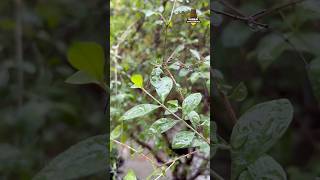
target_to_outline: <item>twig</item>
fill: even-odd
[[[178,157],[173,160],[166,163],[163,165],[166,165],[171,164],[165,169],[164,173],[161,174],[156,178],[154,179],[157,180],[161,177],[164,175],[162,174],[165,174],[175,163],[177,161],[183,158],[193,154],[199,151],[193,151],[189,153]]]
[[[270,9],[271,10],[267,10],[262,13],[259,14],[255,16],[254,17],[255,20],[258,20],[273,13],[277,11],[279,11],[283,9],[287,8],[291,6],[293,6],[300,3],[304,2],[306,0],[297,0],[292,2],[291,2],[281,5],[275,7]]]
[[[126,144],[120,142],[114,139],[109,139],[112,141],[118,144],[131,150],[138,154],[139,154],[144,157],[151,162],[154,166],[158,166],[151,158],[141,152],[140,152],[132,147]]]
[[[173,13],[177,0],[174,0],[174,2],[171,12],[170,17],[168,21],[168,23],[170,23],[172,19]]]
[[[224,180],[224,178],[222,177],[212,169],[210,169],[210,175],[214,178],[216,179],[214,180]]]
[[[235,124],[237,122],[237,118],[232,106],[228,98],[219,88],[217,81],[216,81],[215,77],[211,77],[213,78],[213,84],[217,90],[222,99],[223,102],[225,107],[228,112],[229,115],[231,119],[233,124]],[[211,73],[213,76],[212,68],[210,68]]]
[[[206,142],[210,145],[210,141],[209,141],[197,131],[184,120],[178,116],[169,109],[162,103],[159,101],[147,91],[143,88],[140,89],[155,101],[162,107],[175,117],[179,120],[183,122],[187,127],[193,131],[199,136]]]
[[[22,0],[15,0],[16,8],[16,22],[15,33],[16,53],[16,57],[17,77],[17,81],[18,85],[16,89],[17,89],[17,99],[18,107],[21,107],[23,103],[24,82],[23,77],[23,51],[22,26],[22,19],[21,15],[22,11]]]
[[[140,140],[137,136],[132,133],[131,135],[134,140],[140,145],[149,150],[152,154],[157,160],[157,161],[161,163],[165,163],[165,159],[164,161],[163,158],[156,152],[154,150],[149,144],[145,142]]]

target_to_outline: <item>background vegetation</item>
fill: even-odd
[[[2,0],[0,4],[0,97],[0,179],[30,179],[49,163],[52,159],[72,145],[91,136],[106,133],[104,109],[106,99],[103,91],[94,85],[78,86],[68,84],[64,81],[75,71],[67,61],[67,51],[74,41],[90,41],[100,43],[104,48],[105,44],[107,1],[97,0],[84,1],[68,0],[46,0],[42,1],[34,0],[20,1]],[[21,52],[17,46],[16,39],[22,40]],[[54,178],[63,179],[69,177],[61,172],[60,178],[57,174]],[[101,174],[92,179],[103,179],[105,174]],[[17,61],[18,54],[22,54],[22,62]],[[76,167],[74,173],[83,171],[80,167]],[[22,34],[21,39],[17,30],[21,30]],[[16,4],[22,1],[21,8]],[[23,80],[18,80],[21,73]]]

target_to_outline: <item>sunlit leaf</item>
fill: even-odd
[[[135,74],[133,75],[132,75],[130,79],[131,79],[132,83],[134,83],[135,86],[139,88],[143,88],[143,78],[141,74]]]
[[[131,168],[127,173],[125,177],[124,176],[124,180],[137,180],[136,176],[133,170]]]
[[[104,52],[102,47],[98,44],[91,42],[77,42],[72,45],[68,50],[68,59],[71,65],[78,70],[82,71],[86,73],[94,78],[99,81],[103,81],[104,77],[104,66],[105,62],[104,57]]]

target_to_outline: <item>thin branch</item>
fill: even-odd
[[[145,148],[149,150],[153,156],[157,159],[157,161],[161,163],[165,163],[165,160],[155,151],[154,150],[149,144],[145,142],[140,140],[137,136],[132,133],[131,135],[134,140],[140,145]]]
[[[199,136],[206,142],[210,145],[210,141],[209,141],[202,135],[191,126],[184,120],[178,116],[169,109],[162,103],[159,101],[147,91],[143,88],[140,89],[144,92],[155,101],[162,107],[175,117],[179,120],[183,122],[187,127],[193,131]]]
[[[295,5],[301,3],[305,1],[306,0],[297,0],[292,2],[291,2],[281,5],[275,7],[270,9],[271,10],[267,10],[262,13],[259,14],[255,16],[254,17],[255,20],[258,20],[273,13],[281,10]]]
[[[222,177],[212,169],[210,169],[210,175],[216,180],[224,180],[224,178]]]
[[[237,118],[234,110],[233,109],[233,108],[227,96],[220,90],[217,82],[214,76],[213,78],[212,76],[213,80],[213,84],[221,97],[225,107],[229,115],[231,120],[232,120],[232,124],[235,124],[237,122]],[[212,68],[210,68],[211,73],[213,76]]]
[[[163,165],[166,165],[171,164],[165,169],[164,173],[160,174],[157,178],[154,179],[157,180],[165,174],[175,163],[177,161],[183,158],[193,154],[199,151],[193,151],[189,153],[178,157],[173,160],[166,163]]]
[[[131,150],[140,155],[144,157],[151,162],[154,166],[158,166],[151,158],[141,152],[140,152],[134,148],[126,144],[120,142],[114,139],[109,139],[112,141],[126,148]]]
[[[169,24],[171,22],[174,10],[177,0],[174,0],[174,2],[171,12],[170,17],[168,21]]]

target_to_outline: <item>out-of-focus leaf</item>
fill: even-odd
[[[182,110],[184,115],[186,115],[196,108],[199,104],[201,102],[202,96],[200,93],[194,93],[190,95],[185,98],[182,104]]]
[[[308,72],[310,80],[312,85],[313,91],[316,97],[320,100],[320,58],[319,58],[312,60],[309,66]]]
[[[248,26],[244,24],[236,22],[230,22],[232,23],[228,24],[222,33],[222,42],[225,47],[239,47],[243,45],[249,38],[253,33],[253,31],[248,28]]]
[[[194,57],[198,60],[202,59],[201,58],[200,54],[197,50],[191,49],[189,50]]]
[[[110,139],[117,139],[119,136],[120,138],[120,136],[122,133],[122,127],[123,126],[119,125],[115,127],[110,134]]]
[[[259,104],[253,107],[246,112],[240,118],[237,122],[233,129],[230,141],[232,148],[232,179],[235,179],[243,171],[245,167],[252,163],[259,157],[271,148],[277,141],[285,132],[289,125],[292,119],[293,115],[293,108],[290,102],[286,99],[280,99]]]
[[[99,84],[99,82],[94,78],[81,71],[79,71],[75,73],[74,74],[67,78],[65,82],[71,84],[87,84],[92,83]]]
[[[178,76],[179,74],[180,77],[184,77],[188,75],[190,71],[188,69],[184,68],[180,69]]]
[[[135,106],[126,112],[120,119],[125,121],[128,120],[129,120],[146,115],[158,108],[160,107],[160,106],[152,104],[142,104]]]
[[[247,96],[248,92],[247,93],[247,88],[243,82],[241,82],[233,91],[231,95],[230,94],[229,98],[239,102],[244,100]]]
[[[107,141],[107,135],[99,135],[87,139],[72,146],[68,149],[56,157],[44,168],[32,179],[35,180],[44,180],[42,179],[50,180],[54,180],[58,179],[60,180],[75,179],[93,174],[104,171],[107,167],[107,154],[107,150],[105,145]]]
[[[253,163],[248,166],[248,171],[252,179],[264,179],[281,180],[285,180],[287,179],[285,171],[283,169],[279,163],[277,162],[271,157],[267,155],[264,155],[259,158]]]
[[[149,129],[153,134],[159,134],[167,131],[173,127],[177,122],[180,122],[178,121],[173,119],[167,118],[162,118],[153,123]]]
[[[99,44],[91,42],[77,42],[72,45],[68,50],[68,59],[72,66],[77,69],[86,73],[94,78],[99,81],[103,81],[104,77],[104,66],[105,62],[104,57],[104,53],[102,48]]]
[[[176,8],[175,7],[174,13],[177,14],[184,13],[190,11],[191,11],[191,7],[187,6],[180,6]]]
[[[127,173],[125,177],[124,176],[124,180],[137,180],[136,176],[133,170],[131,168]]]
[[[174,149],[185,148],[190,147],[191,144],[195,135],[195,133],[190,131],[181,131],[179,132],[174,136],[172,144],[172,148]]]

